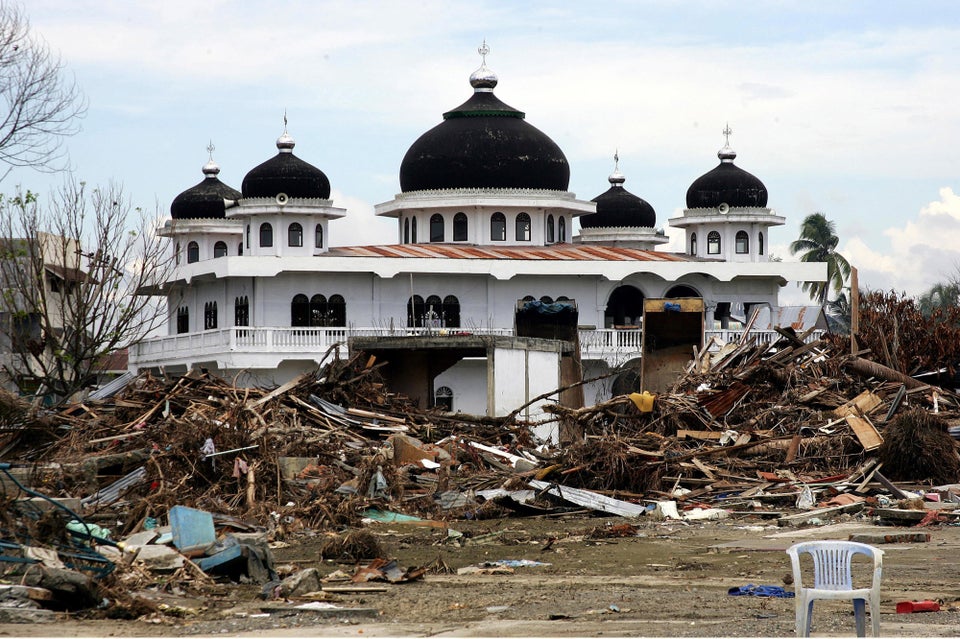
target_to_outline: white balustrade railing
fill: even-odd
[[[414,327],[385,328],[323,327],[232,327],[194,333],[164,336],[145,340],[130,349],[131,362],[142,368],[178,359],[197,360],[234,352],[257,353],[323,353],[336,344],[341,344],[345,350],[348,337],[414,337],[460,335],[488,335],[513,336],[513,329],[498,329]],[[604,359],[616,364],[630,358],[640,356],[642,348],[642,329],[587,329],[578,331],[582,359]],[[712,336],[725,343],[740,341],[743,331],[732,329],[711,329],[704,332],[705,344]],[[760,344],[768,344],[781,338],[776,331],[754,330],[749,333]],[[808,341],[819,338],[823,332],[818,331],[808,337]]]

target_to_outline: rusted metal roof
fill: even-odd
[[[690,261],[686,256],[677,254],[631,248],[578,244],[556,244],[548,246],[511,246],[497,247],[438,243],[434,244],[406,244],[341,247],[330,248],[328,255],[342,257],[426,258],[439,259],[478,259],[521,260],[614,261],[642,261],[675,262]]]

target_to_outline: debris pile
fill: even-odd
[[[200,371],[169,380],[143,374],[116,388],[37,419],[13,400],[3,401],[4,453],[12,482],[4,482],[3,559],[13,570],[35,560],[24,550],[38,540],[62,554],[78,550],[88,564],[103,560],[100,577],[120,566],[115,577],[127,586],[145,583],[148,572],[164,570],[199,583],[242,578],[268,584],[276,580],[266,541],[283,540],[305,530],[331,533],[321,555],[353,562],[371,561],[363,575],[381,574],[394,583],[424,577],[424,568],[399,573],[382,554],[376,538],[357,530],[364,521],[416,521],[441,528],[460,517],[520,516],[579,509],[630,518],[646,515],[687,521],[742,516],[776,518],[779,525],[800,525],[837,514],[866,511],[883,520],[921,522],[934,498],[941,503],[928,523],[957,519],[951,507],[960,504],[960,458],[951,432],[960,419],[960,402],[955,394],[848,351],[850,346],[784,331],[777,343],[707,344],[669,391],[654,396],[637,392],[578,409],[551,403],[546,420],[559,421],[568,440],[559,445],[535,441],[529,424],[512,415],[496,418],[424,410],[383,386],[375,359],[360,353],[348,360],[333,359],[317,370],[271,390],[238,387]],[[48,509],[24,510],[24,497],[53,504]],[[199,541],[185,542],[174,530],[194,532],[202,527]],[[75,521],[80,532],[66,530],[67,520]],[[912,483],[899,488],[889,480]]]

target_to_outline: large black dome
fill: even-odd
[[[400,185],[403,192],[423,190],[466,188],[516,188],[566,191],[569,184],[569,163],[557,144],[545,134],[524,120],[525,114],[503,103],[492,92],[497,83],[496,76],[483,65],[470,79],[475,92],[468,101],[443,115],[444,121],[421,136],[407,151],[400,168]]]
[[[591,200],[596,203],[596,213],[583,216],[579,218],[581,228],[634,227],[653,228],[656,223],[656,214],[652,206],[646,201],[623,188],[625,177],[616,169],[609,179],[611,186],[607,191]]]
[[[760,179],[732,163],[737,154],[727,145],[717,153],[722,161],[717,167],[696,179],[688,189],[686,197],[687,208],[714,208],[724,203],[731,207],[766,207],[768,195],[766,188]]]
[[[205,179],[196,185],[182,192],[173,199],[170,209],[172,219],[190,219],[205,218],[216,219],[225,217],[225,200],[236,200],[240,198],[242,193],[220,181],[217,176],[220,171],[219,166],[211,160],[203,168]]]
[[[268,197],[272,198],[281,193],[293,198],[310,198],[329,199],[331,187],[327,176],[319,169],[297,157],[291,152],[295,145],[292,138],[285,132],[277,141],[278,154],[249,171],[243,180],[241,189],[244,198]]]

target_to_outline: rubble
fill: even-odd
[[[278,582],[268,545],[310,531],[329,535],[320,556],[356,563],[355,584],[373,579],[395,584],[427,577],[425,566],[401,570],[362,526],[404,522],[454,530],[456,520],[583,511],[635,520],[646,515],[682,521],[743,517],[774,519],[779,526],[813,525],[844,513],[923,526],[955,521],[960,513],[960,458],[951,431],[960,420],[960,402],[954,392],[921,382],[866,357],[869,352],[846,353],[843,341],[812,340],[786,332],[776,344],[756,344],[750,339],[697,354],[668,393],[629,393],[582,409],[549,404],[547,420],[559,421],[578,437],[556,448],[534,440],[532,425],[512,416],[493,418],[424,410],[382,385],[375,360],[361,353],[348,360],[335,360],[272,390],[239,387],[200,371],[169,380],[145,374],[127,379],[125,385],[43,417],[40,425],[6,431],[5,458],[21,460],[4,470],[3,566],[8,577],[39,561],[22,551],[24,539],[41,540],[61,557],[74,553],[76,560],[58,578],[69,585],[101,580],[109,600],[145,615],[157,612],[147,600],[116,593],[146,588],[161,573],[165,582],[201,589],[219,582],[282,583],[276,592],[304,594],[321,576],[310,573]],[[18,423],[15,401],[4,402],[4,419]],[[84,600],[91,607],[103,599],[93,582]],[[72,505],[38,507],[36,495]],[[68,519],[82,530],[97,534],[68,533]],[[48,582],[22,583],[55,591]]]

